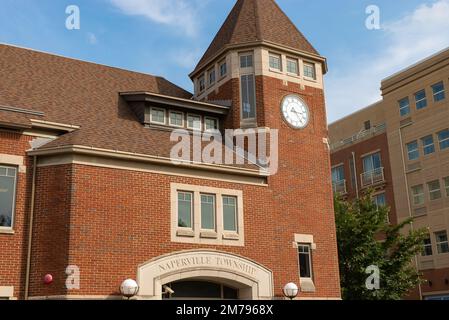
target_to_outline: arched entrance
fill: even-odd
[[[199,251],[183,251],[163,256],[152,260],[140,266],[138,270],[138,282],[140,287],[139,298],[144,299],[163,299],[164,286],[174,286],[178,288],[178,294],[184,295],[183,299],[212,299],[225,298],[225,291],[232,299],[232,292],[237,292],[237,299],[249,299],[256,300],[273,298],[273,287],[272,272],[254,261],[232,254],[210,250],[203,250]],[[196,290],[190,290],[191,298],[185,295],[189,295],[185,282],[195,284]],[[222,295],[217,298],[219,287]],[[203,297],[194,297],[199,293]],[[206,294],[209,289],[210,295]]]

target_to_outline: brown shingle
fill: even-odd
[[[225,47],[245,43],[259,41],[266,41],[298,50],[314,54],[319,54],[280,8],[274,0],[238,0],[236,4],[195,69],[194,74],[205,64]]]

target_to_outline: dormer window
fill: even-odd
[[[206,117],[204,122],[205,130],[206,131],[214,131],[218,130],[219,125],[218,120],[217,118]]]
[[[225,77],[227,73],[227,65],[226,61],[222,61],[220,64],[220,77]]]
[[[184,127],[184,114],[181,112],[170,111],[169,124],[170,126],[179,127]]]
[[[189,114],[187,117],[187,128],[189,129],[196,130],[200,131],[202,128],[201,117],[202,116]]]
[[[213,69],[208,70],[209,80],[209,85],[213,85],[214,84],[216,80],[216,75],[214,67]]]
[[[166,124],[166,113],[164,109],[155,108],[151,108],[151,123],[159,124],[164,125]]]
[[[199,79],[198,81],[199,85],[199,91],[201,92],[205,90],[205,78],[203,74]]]

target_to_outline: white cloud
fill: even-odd
[[[376,45],[381,46],[376,54],[361,56],[352,55],[350,63],[346,64],[344,69],[331,71],[327,80],[327,97],[328,117],[331,122],[381,99],[379,87],[382,79],[449,46],[449,0],[439,0],[431,4],[422,4],[411,13],[396,21],[384,23],[381,30],[384,34],[383,41]]]
[[[116,0],[110,0],[114,5],[128,15],[138,15],[143,16],[157,23],[171,26],[177,28],[183,33],[189,36],[195,36],[197,33],[199,19],[197,10],[198,4],[198,0]]]
[[[170,54],[171,60],[173,61],[179,66],[186,69],[192,69],[190,70],[191,72],[200,59],[203,53],[202,49],[196,48],[198,49],[183,49],[177,50]]]
[[[95,34],[90,32],[89,31],[87,35],[89,44],[94,45],[96,45],[98,42],[98,40]]]

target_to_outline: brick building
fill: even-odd
[[[357,196],[355,189],[362,190],[365,185],[375,188],[376,201],[391,207],[390,223],[401,222],[411,217],[415,218],[413,228],[428,228],[429,235],[424,244],[425,249],[415,262],[427,282],[415,290],[410,297],[416,299],[449,299],[449,244],[448,240],[449,220],[449,129],[448,117],[449,107],[446,90],[449,86],[449,50],[446,49],[382,81],[381,87],[383,99],[379,102],[330,125],[331,156],[334,190],[352,197]]]
[[[323,85],[326,63],[273,0],[239,0],[191,75],[195,90],[193,95],[162,78],[113,68],[6,45],[0,45],[0,241],[0,299],[97,299],[120,298],[119,285],[127,278],[135,279],[139,285],[138,299],[197,298],[272,299],[283,297],[282,288],[288,281],[301,285],[303,299],[340,299],[340,292]],[[184,129],[190,139],[204,132],[224,135],[225,129],[254,129],[258,132],[278,131],[278,171],[272,175],[257,161],[226,165],[193,160],[173,162],[172,151],[177,142],[170,139],[175,129]],[[53,275],[52,284],[44,284],[44,275]],[[240,156],[249,159],[251,154],[239,152]],[[175,292],[170,296],[167,287]]]

